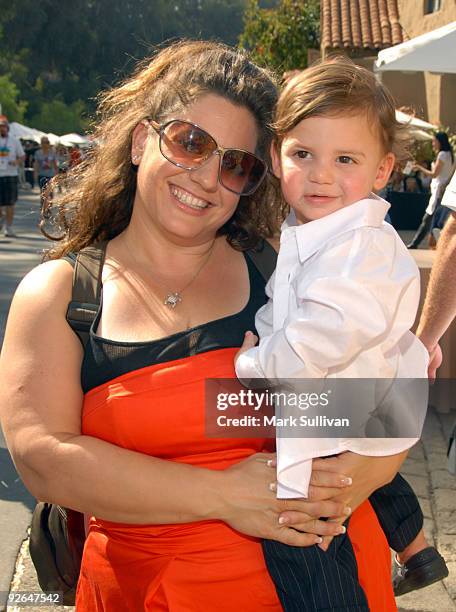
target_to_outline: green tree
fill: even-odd
[[[62,100],[57,99],[52,101],[42,103],[40,113],[31,118],[31,122],[33,126],[45,132],[54,132],[60,135],[66,133],[75,132],[79,133],[85,131],[88,125],[88,121],[85,116],[86,108],[85,104],[80,100],[74,102],[70,105],[65,104]]]
[[[7,116],[10,122],[11,121],[23,122],[27,106],[26,102],[22,100],[19,100],[19,91],[16,85],[11,79],[9,75],[2,75],[0,78],[0,95],[1,113]]]
[[[257,0],[248,0],[244,18],[244,30],[240,37],[240,45],[250,51],[254,60],[282,72],[294,69],[301,69],[307,67],[307,50],[319,48],[320,29],[319,25],[320,17],[320,8],[318,0],[280,0],[275,8],[260,8]]]
[[[243,27],[243,17],[246,4],[246,0],[174,0],[174,16],[178,18],[176,22],[175,37],[194,37],[206,39],[216,39],[221,40],[228,44],[236,45],[240,33]]]
[[[63,3],[59,0],[0,0],[0,75],[8,75],[17,88],[19,98],[27,102],[25,120],[32,124],[37,117],[51,131],[58,132],[63,117],[67,117],[73,127],[78,116],[72,105],[81,99],[85,107],[81,112],[88,115],[93,113],[97,92],[110,86],[130,73],[134,64],[164,42],[174,39],[199,37],[222,40],[230,44],[236,43],[243,26],[243,14],[247,0],[77,0]],[[54,118],[50,110],[57,99],[57,113]],[[62,130],[67,132],[74,128],[69,125]]]

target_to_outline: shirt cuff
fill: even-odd
[[[241,354],[237,360],[235,366],[236,375],[241,382],[246,381],[244,384],[248,385],[248,380],[254,378],[263,378],[265,377],[258,360],[258,348],[254,347]]]

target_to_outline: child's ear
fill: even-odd
[[[280,155],[280,146],[278,142],[274,140],[271,144],[270,152],[272,167],[273,174],[279,179],[281,178]]]
[[[379,190],[385,187],[394,168],[395,162],[395,156],[392,152],[388,152],[383,158],[378,166],[376,178],[373,186],[375,190]]]

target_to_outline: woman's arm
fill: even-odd
[[[425,174],[426,175],[432,178],[436,178],[441,173],[443,165],[443,163],[441,159],[437,159],[435,163],[433,165],[432,170],[430,170],[421,165],[417,164],[414,164],[414,168],[419,170]]]
[[[163,460],[118,447],[99,439],[81,434],[81,409],[83,398],[80,383],[82,349],[79,341],[65,320],[66,308],[71,298],[72,268],[66,261],[52,261],[36,268],[22,281],[12,303],[2,351],[0,369],[1,411],[2,423],[11,454],[26,485],[37,498],[66,506],[113,521],[138,524],[155,523],[177,523],[207,519],[219,519],[250,535],[274,539],[294,545],[310,545],[317,541],[316,536],[300,533],[278,523],[279,512],[286,509],[303,512],[300,518],[310,532],[328,534],[327,527],[317,517],[343,514],[343,503],[334,501],[278,501],[269,486],[276,474],[267,464],[268,455],[255,455],[225,471],[215,471]],[[329,478],[321,476],[328,487],[315,489],[314,499],[325,499],[336,494],[343,485],[342,477],[328,474]]]

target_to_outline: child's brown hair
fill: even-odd
[[[374,74],[343,56],[336,56],[320,62],[294,75],[286,83],[279,97],[274,124],[278,141],[282,140],[285,135],[304,119],[317,116],[330,116],[351,115],[366,112],[369,122],[376,126],[385,152],[393,152],[399,162],[407,158],[410,139],[408,126],[398,123],[395,114],[395,103],[391,94],[385,86],[378,82]]]

